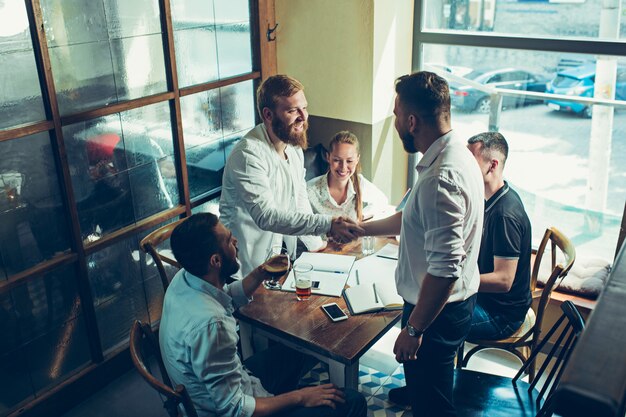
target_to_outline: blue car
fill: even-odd
[[[596,68],[596,64],[586,64],[581,66],[564,70],[557,73],[554,79],[549,82],[546,91],[547,93],[585,97],[593,97],[594,93],[595,72]],[[546,103],[550,109],[559,111],[572,112],[588,118],[592,116],[592,107],[585,104],[561,100],[547,100]],[[615,100],[626,100],[626,67],[618,67],[615,94]]]

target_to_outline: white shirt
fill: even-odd
[[[239,252],[238,256],[241,263],[241,275],[245,276],[264,261],[272,245],[279,245],[284,241],[291,253],[295,256],[296,236],[300,238],[309,251],[320,249],[323,243],[319,236],[328,232],[331,226],[332,216],[313,214],[307,196],[303,153],[301,149],[288,145],[285,150],[287,160],[282,159],[275,150],[264,125],[260,124],[247,133],[234,147],[226,162],[223,178],[220,206],[220,219],[224,225],[230,229],[238,241]]]
[[[355,204],[356,194],[353,182],[348,180],[347,198],[342,204],[338,204],[331,195],[328,185],[328,173],[312,179],[307,182],[308,197],[312,208],[315,213],[327,214],[334,217],[339,216],[346,216],[357,220]],[[387,197],[372,183],[363,177],[364,176],[358,173],[360,185],[363,207],[363,213],[364,219],[384,210],[389,207]]]
[[[455,279],[455,284],[448,302],[463,301],[477,292],[480,280],[477,263],[482,232],[484,207],[484,187],[481,173],[474,157],[467,148],[465,141],[449,132],[431,145],[417,165],[418,179],[412,190],[403,213],[398,265],[396,272],[396,281],[398,292],[409,303],[416,304],[426,272],[445,279]]]

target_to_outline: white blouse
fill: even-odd
[[[307,190],[310,203],[312,208],[315,213],[330,215],[334,217],[339,216],[346,216],[356,220],[356,214],[355,203],[356,195],[352,181],[348,182],[347,198],[342,204],[338,204],[332,197],[329,190],[327,177],[328,173],[307,181]],[[389,207],[388,200],[385,194],[381,191],[372,183],[366,179],[360,173],[359,176],[363,206],[363,214],[364,218],[383,212]]]

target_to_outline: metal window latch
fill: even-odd
[[[268,28],[266,34],[268,43],[276,40],[276,36],[275,34],[273,38],[272,35],[276,30],[278,26],[278,24],[277,22],[273,28],[270,28],[269,24],[268,23]]]

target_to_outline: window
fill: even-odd
[[[626,9],[602,9],[602,1],[559,2],[539,1],[478,1],[445,0],[433,2],[416,1],[414,68],[438,71],[449,80],[453,110],[453,127],[467,137],[488,130],[499,130],[507,139],[511,149],[504,176],[520,194],[531,219],[535,244],[539,241],[546,226],[556,226],[572,239],[580,257],[599,257],[611,261],[615,249],[626,198],[626,154],[623,150],[626,130],[626,84],[621,81],[622,68],[626,67],[625,24],[617,19]],[[467,79],[483,85],[468,84]]]
[[[139,249],[140,238],[165,223],[204,207],[219,194],[224,161],[233,145],[255,124],[254,89],[260,77],[257,0],[161,0],[11,0],[0,2],[0,219],[0,329],[4,336],[0,345],[0,379],[14,382],[0,393],[0,414],[10,413],[43,394],[92,363],[99,362],[126,347],[130,326],[135,317],[153,323],[159,322],[163,292],[155,265]]]

